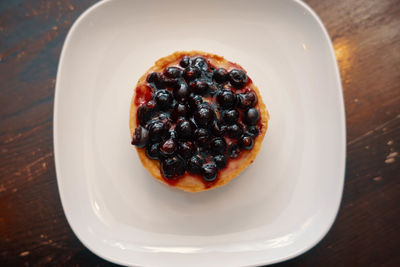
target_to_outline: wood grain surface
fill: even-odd
[[[325,238],[315,247],[301,256],[277,265],[284,266],[400,266],[400,10],[400,0],[336,0],[308,0],[308,4],[317,12],[327,28],[332,40],[340,68],[345,100],[347,124],[347,160],[344,192],[340,210],[335,223]],[[101,266],[112,265],[93,254],[80,243],[69,227],[62,209],[58,192],[54,164],[52,126],[54,89],[58,62],[63,42],[72,23],[82,12],[96,1],[92,0],[45,1],[33,0],[1,0],[0,5],[0,199],[0,266],[36,266],[49,265],[72,266]]]

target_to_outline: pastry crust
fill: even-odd
[[[249,165],[254,161],[259,151],[266,132],[268,127],[269,114],[264,103],[257,87],[251,82],[246,86],[253,89],[257,96],[258,100],[257,107],[259,111],[261,128],[259,135],[254,139],[254,147],[250,150],[242,150],[238,159],[229,159],[227,167],[219,171],[219,179],[209,187],[197,176],[192,175],[187,172],[172,186],[190,192],[198,192],[206,190],[213,189],[226,184],[236,177]],[[137,117],[136,115],[138,106],[135,103],[136,89],[145,84],[147,75],[152,72],[162,72],[167,66],[178,65],[181,58],[186,55],[191,57],[196,56],[201,56],[207,59],[212,64],[218,67],[222,67],[228,70],[235,68],[245,71],[240,65],[228,61],[222,57],[217,55],[198,51],[179,51],[157,60],[153,66],[143,75],[142,75],[137,83],[131,103],[130,112],[130,133],[132,137],[137,124]],[[163,183],[168,184],[162,176],[160,169],[160,161],[148,158],[144,148],[136,148],[140,159],[143,165],[150,173],[156,179]]]

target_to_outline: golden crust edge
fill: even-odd
[[[235,162],[240,161],[239,167],[232,171],[226,173],[223,171],[229,171],[226,169],[222,170],[219,175],[221,175],[217,182],[208,188],[197,177],[187,174],[178,181],[173,187],[181,189],[188,192],[199,192],[213,189],[225,185],[235,178],[255,160],[261,148],[262,143],[268,128],[269,114],[263,101],[257,85],[256,87],[253,82],[251,86],[256,93],[258,100],[258,106],[260,111],[262,127],[260,134],[259,134],[251,151],[241,151],[242,154],[238,160],[234,160]],[[200,51],[195,50],[191,51],[178,51],[171,54],[156,61],[154,65],[143,74],[138,81],[134,89],[134,94],[131,101],[130,112],[130,136],[132,137],[137,124],[136,121],[136,114],[137,108],[135,104],[136,88],[145,81],[147,76],[150,72],[163,70],[167,66],[177,61],[184,55],[191,56],[203,56],[220,66],[227,65],[231,66],[232,62],[227,61],[224,57],[217,55]],[[144,148],[136,148],[139,158],[144,166],[154,178],[163,183],[170,186],[163,178],[160,171],[160,162],[157,160],[152,160],[147,157]],[[239,68],[245,71],[239,64],[235,63],[234,62],[235,68]]]

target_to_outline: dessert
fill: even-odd
[[[132,139],[132,145],[136,146],[139,157],[143,165],[157,180],[185,191],[198,192],[222,186],[232,180],[254,160],[260,148],[268,126],[269,115],[258,89],[241,66],[228,61],[220,56],[198,51],[176,52],[157,61],[138,81],[131,104],[130,115],[130,131]]]

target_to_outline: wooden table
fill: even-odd
[[[331,230],[318,245],[306,253],[280,265],[292,266],[400,266],[400,0],[369,1],[363,0],[308,0],[309,5],[318,13],[328,30],[333,42],[341,73],[345,100],[347,123],[347,153],[346,176],[343,198],[338,216]],[[45,1],[3,0],[0,4],[0,82],[1,86],[0,113],[0,266],[35,265],[51,264],[92,266],[97,265],[112,265],[93,254],[81,244],[71,230],[65,218],[59,198],[54,165],[52,125],[54,91],[57,66],[63,42],[69,28],[79,14],[96,1],[92,0]]]

